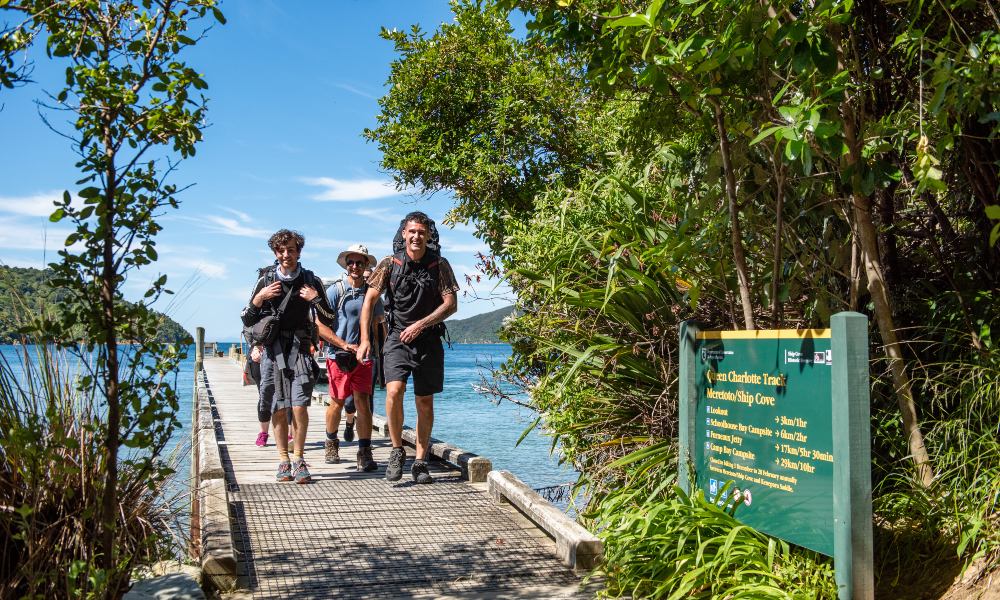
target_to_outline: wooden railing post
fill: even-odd
[[[205,329],[202,327],[197,327],[195,339],[196,346],[195,369],[196,375],[202,369],[204,361],[204,349]]]

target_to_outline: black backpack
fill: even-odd
[[[277,280],[277,261],[274,263],[258,268],[258,278],[263,277],[264,281],[263,287],[266,287]],[[310,284],[323,294],[325,289],[321,280],[311,271],[300,266],[302,270],[303,284]],[[287,305],[287,300],[290,294],[282,294],[283,300],[274,319],[275,324],[274,329],[280,329],[280,317],[283,307]],[[244,328],[244,335],[251,345],[262,342],[262,340],[253,339],[255,336],[253,330],[253,326]],[[314,323],[310,322],[310,335],[314,344],[318,342],[318,332]],[[266,315],[262,320],[269,318]]]

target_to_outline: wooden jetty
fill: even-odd
[[[323,402],[313,402],[305,454],[315,483],[302,485],[274,481],[277,457],[272,439],[266,448],[257,448],[256,387],[242,385],[239,356],[198,355],[196,380],[193,471],[196,488],[191,535],[205,575],[217,587],[255,598],[543,598],[592,596],[598,583],[582,587],[581,576],[601,561],[601,542],[507,472],[492,471],[488,460],[435,440],[431,470],[437,482],[429,486],[412,483],[407,467],[400,482],[387,482],[383,477],[390,447],[384,420],[376,417],[373,449],[380,470],[373,473],[356,472],[354,464],[355,443],[341,443],[341,464],[325,464],[323,454]],[[406,431],[411,461],[413,430]]]

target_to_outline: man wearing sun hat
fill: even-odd
[[[346,270],[346,276],[330,285],[327,291],[330,306],[335,309],[337,318],[335,334],[343,346],[334,348],[327,362],[330,402],[326,412],[326,429],[325,458],[327,463],[336,463],[340,461],[338,431],[340,419],[345,400],[352,395],[357,412],[356,420],[358,443],[356,462],[358,471],[374,472],[378,467],[372,456],[371,443],[372,418],[369,400],[373,391],[373,364],[371,360],[358,361],[355,354],[360,340],[360,315],[368,287],[364,277],[366,270],[376,264],[376,258],[368,252],[367,247],[361,244],[353,244],[338,255],[337,263]],[[377,324],[383,319],[384,309],[380,299],[376,304],[373,322]]]

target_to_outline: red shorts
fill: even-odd
[[[342,372],[331,355],[326,362],[330,398],[343,400],[355,393],[362,393],[370,396],[373,391],[373,362],[370,360],[358,363],[354,370],[349,373]]]

